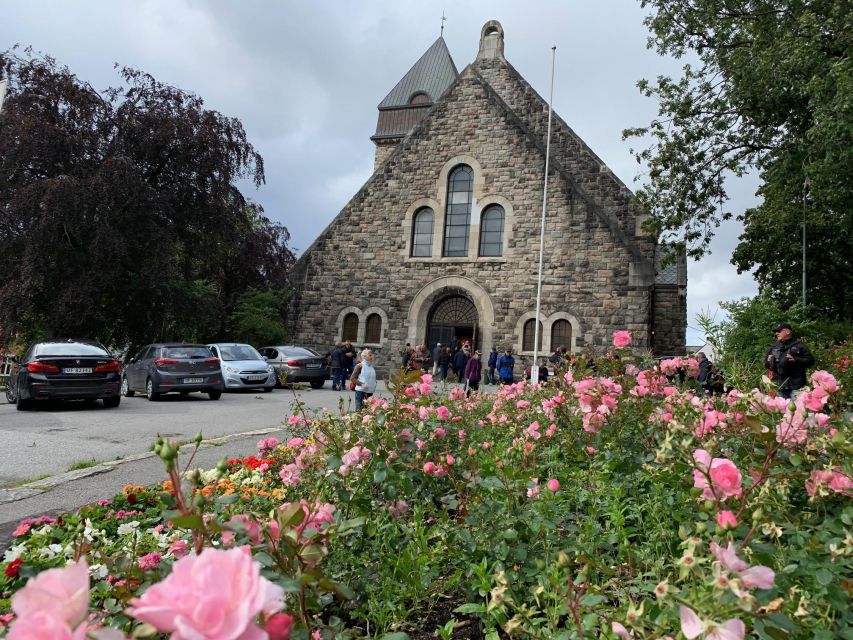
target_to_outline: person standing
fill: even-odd
[[[439,366],[439,362],[442,351],[442,345],[439,341],[433,349],[432,354],[433,364],[432,375],[435,376],[438,372]]]
[[[374,394],[377,383],[377,377],[375,368],[373,366],[373,352],[369,349],[365,348],[361,353],[361,361],[355,368],[350,378],[350,383],[355,385],[355,411],[359,411],[362,409],[364,400],[370,397]]]
[[[515,360],[512,355],[512,348],[507,348],[504,354],[499,359],[497,363],[497,367],[500,380],[500,383],[504,385],[511,385],[514,381],[514,368]]]
[[[356,358],[357,353],[351,342],[347,340],[344,344],[344,351],[342,359],[344,370],[344,374],[345,378],[349,378],[352,374]]]
[[[479,351],[475,351],[473,355],[468,361],[465,368],[465,378],[467,382],[466,387],[466,396],[470,396],[472,390],[478,390],[481,377],[482,365]]]
[[[412,353],[412,351],[410,343],[406,343],[406,345],[401,355],[401,364],[403,369],[407,369]]]
[[[464,378],[465,369],[468,359],[467,353],[464,349],[460,349],[452,356],[452,364],[453,370],[459,382],[462,382]]]
[[[448,371],[451,361],[451,357],[449,347],[444,346],[438,358],[439,377],[440,381],[444,382],[447,377]]]
[[[344,347],[342,342],[338,341],[326,355],[329,362],[333,384],[333,390],[343,390],[345,374],[343,359],[344,355]]]
[[[487,384],[495,385],[498,382],[496,374],[496,370],[498,358],[498,353],[495,346],[493,346],[489,355],[487,366],[488,366],[487,375]]]
[[[770,348],[765,357],[765,366],[771,373],[771,380],[778,385],[780,397],[791,399],[799,389],[806,385],[806,373],[808,368],[814,364],[814,357],[806,345],[800,339],[795,339],[792,326],[787,323],[780,323],[773,330],[777,340]]]
[[[547,365],[546,359],[541,359],[539,364],[538,371],[538,381],[540,385],[546,385],[549,375],[549,371]]]
[[[698,367],[697,382],[704,383],[708,379],[712,366],[712,362],[708,360],[705,354],[700,351],[696,356],[698,363]]]

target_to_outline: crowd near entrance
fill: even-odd
[[[478,317],[475,305],[470,299],[462,295],[454,294],[443,298],[436,302],[430,311],[427,324],[426,344],[431,349],[438,344],[449,345],[455,342],[460,345],[468,342],[472,344],[475,349],[479,349],[480,339],[478,328]]]

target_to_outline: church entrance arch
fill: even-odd
[[[429,313],[426,339],[427,345],[431,348],[437,344],[450,345],[455,337],[461,347],[467,340],[477,349],[480,339],[478,324],[478,315],[475,305],[468,297],[458,294],[451,294],[439,299],[432,307]]]

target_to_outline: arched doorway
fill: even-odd
[[[426,339],[427,345],[431,348],[440,342],[444,345],[449,345],[454,337],[462,344],[467,340],[477,349],[480,342],[477,311],[473,302],[463,295],[453,294],[442,298],[435,303],[429,313]]]

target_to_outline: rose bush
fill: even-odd
[[[300,413],[287,422],[299,431],[286,441],[262,440],[257,455],[222,462],[216,470],[182,469],[173,443],[159,441],[157,449],[168,465],[169,481],[157,487],[128,487],[121,495],[61,517],[22,524],[0,567],[0,624],[11,625],[10,638],[25,621],[14,600],[50,570],[87,558],[89,616],[82,631],[77,616],[53,615],[75,635],[114,629],[123,634],[167,633],[176,637],[339,638],[440,632],[443,637],[626,638],[841,638],[853,635],[850,599],[853,568],[853,476],[849,379],[843,353],[811,377],[812,385],[793,402],[778,398],[770,388],[705,397],[697,384],[623,355],[600,360],[594,376],[581,364],[542,387],[521,383],[466,398],[463,390],[439,388],[428,376],[397,379],[393,399],[370,398],[361,414],[307,416]],[[71,594],[59,597],[61,611],[77,611]],[[203,579],[184,567],[206,566]]]

